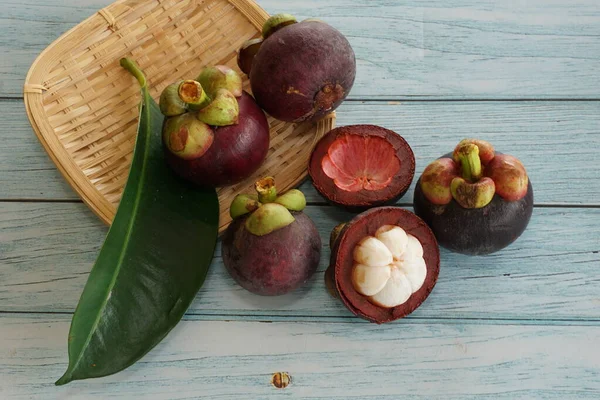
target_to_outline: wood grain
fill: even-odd
[[[418,176],[430,161],[450,151],[463,137],[477,137],[491,141],[499,151],[515,155],[525,163],[535,188],[535,204],[557,204],[600,205],[600,168],[591,167],[597,164],[597,149],[600,145],[600,102],[409,102],[397,104],[374,102],[345,102],[338,112],[338,125],[370,123],[383,126],[402,134],[412,147],[416,155]],[[0,101],[0,105],[5,112],[4,118],[0,119],[0,131],[6,132],[0,152],[0,200],[12,199],[47,200],[74,200],[78,198],[54,167],[38,142],[24,114],[22,101]],[[302,186],[309,202],[322,204],[324,200],[309,183]],[[412,203],[412,188],[400,202]]]
[[[418,174],[434,158],[448,151],[464,136],[492,140],[499,150],[520,157],[525,163],[535,187],[537,207],[528,230],[512,247],[489,257],[466,257],[442,251],[441,279],[429,299],[412,316],[388,326],[376,326],[358,319],[325,293],[322,277],[330,251],[325,245],[318,273],[305,288],[281,298],[262,298],[243,291],[224,271],[219,248],[206,283],[183,321],[157,348],[130,369],[115,376],[56,388],[53,383],[67,366],[67,338],[70,319],[107,230],[77,198],[44,153],[25,117],[22,95],[23,78],[36,56],[57,37],[114,0],[0,0],[0,133],[0,346],[0,399],[241,399],[308,398],[312,399],[527,400],[599,399],[600,395],[600,177],[596,152],[600,144],[600,101],[577,101],[600,98],[600,11],[597,0],[534,0],[522,1],[464,0],[358,1],[348,0],[258,1],[269,13],[292,12],[301,18],[317,16],[341,30],[349,38],[357,54],[358,76],[350,99],[338,112],[338,126],[371,122],[400,132],[414,148]],[[325,244],[331,227],[352,216],[325,204],[308,182],[302,186],[311,204],[306,211],[315,221]],[[275,389],[269,382],[275,372],[289,372],[293,382],[285,389]],[[400,202],[411,203],[412,190]]]
[[[536,208],[529,228],[517,242],[503,251],[487,257],[469,257],[442,251],[442,266],[437,286],[427,301],[411,316],[415,318],[497,318],[520,319],[583,320],[600,321],[600,230],[600,209]],[[0,311],[23,312],[73,312],[107,229],[81,204],[0,203],[0,230],[3,238],[0,242]],[[219,244],[206,282],[188,313],[196,315],[216,315],[245,319],[258,316],[267,321],[279,316],[352,318],[351,314],[337,301],[331,298],[324,289],[323,274],[329,260],[328,235],[334,226],[352,216],[335,208],[310,206],[306,212],[316,223],[324,244],[319,271],[308,284],[292,294],[275,298],[255,296],[242,289],[229,277],[222,263]]]
[[[79,199],[52,162],[37,138],[27,118],[24,105],[22,100],[0,100],[0,108],[4,111],[0,120],[0,131],[5,133],[0,149],[0,199],[4,200],[11,199],[30,199],[75,200]]]
[[[104,399],[108,397],[124,399],[268,399],[291,398],[322,399],[502,399],[597,399],[600,395],[598,338],[600,334],[599,326],[532,326],[425,323],[405,322],[401,325],[376,326],[367,324],[333,323],[281,323],[202,321],[184,321],[154,350],[129,369],[112,377],[74,383],[63,387],[54,387],[53,382],[63,371],[67,364],[66,342],[70,316],[20,316],[2,315],[0,329],[3,346],[0,350],[0,397],[8,399]],[[269,381],[275,372],[287,372],[293,381],[286,389],[275,389]]]
[[[560,98],[597,97],[600,90],[600,17],[596,0],[564,1],[531,0],[526,2],[515,2],[464,0],[450,2],[445,0],[397,2],[386,0],[375,0],[359,4],[352,0],[312,0],[285,2],[274,0],[258,0],[259,4],[270,13],[293,12],[300,18],[319,17],[346,34],[357,54],[358,66],[357,81],[351,95],[355,98],[399,99],[404,98]],[[63,33],[113,0],[56,0],[22,3],[11,0],[0,0],[1,15],[0,20],[0,52],[11,55],[0,60],[0,96],[21,97],[23,80],[30,65],[40,52]]]

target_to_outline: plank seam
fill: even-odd
[[[409,316],[397,323],[436,324],[450,323],[479,325],[483,324],[496,325],[516,325],[577,326],[600,326],[600,319],[552,318],[489,318],[467,317],[421,317]],[[230,314],[188,313],[183,317],[183,321],[201,321],[214,322],[218,321],[233,322],[245,322],[278,323],[286,322],[301,323],[353,323],[370,324],[370,322],[351,315],[345,316],[292,315],[248,314]],[[54,316],[72,316],[74,312],[58,311],[0,311],[0,318],[16,315],[23,316],[37,316],[41,315]]]
[[[25,198],[14,199],[10,198],[0,198],[0,204],[5,203],[18,203],[29,204],[33,203],[46,204],[51,204],[55,203],[62,204],[84,204],[80,199],[47,199]],[[534,208],[546,208],[550,209],[554,208],[561,209],[600,209],[600,204],[579,204],[575,203],[571,204],[567,203],[560,203],[556,204],[548,203],[540,203],[538,204],[534,204]],[[307,206],[322,207],[336,207],[326,202],[307,202]],[[414,203],[410,203],[397,203],[393,206],[404,207],[412,207]]]
[[[355,97],[347,98],[345,102],[418,102],[430,103],[443,102],[453,103],[458,102],[595,102],[600,101],[600,98],[592,97],[593,98],[579,97],[553,98],[536,97],[534,98],[461,98],[450,97],[446,98],[442,97],[432,97],[430,98],[426,95],[415,95],[408,97]],[[24,97],[19,95],[11,96],[0,96],[0,101],[15,101],[24,100]]]

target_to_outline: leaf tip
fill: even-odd
[[[61,386],[69,383],[74,380],[73,379],[72,376],[68,370],[62,377],[58,379],[55,383],[56,386]]]

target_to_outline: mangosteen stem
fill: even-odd
[[[120,61],[120,65],[125,69],[131,73],[138,81],[141,87],[143,88],[147,86],[146,78],[141,69],[133,59],[127,58],[122,58]]]
[[[468,182],[477,182],[482,176],[482,167],[481,160],[479,156],[479,149],[477,145],[470,143],[462,145],[458,150],[457,153],[461,166],[461,174],[464,180]]]
[[[258,198],[259,202],[264,204],[269,203],[275,202],[277,198],[277,190],[275,186],[275,181],[273,177],[267,177],[262,179],[261,179],[255,183],[255,188],[258,194]]]
[[[183,102],[187,104],[193,109],[198,110],[208,105],[211,101],[200,83],[194,80],[186,80],[181,83],[178,89],[178,93],[179,97]]]

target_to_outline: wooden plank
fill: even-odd
[[[499,150],[519,157],[526,165],[535,188],[535,204],[600,204],[600,169],[591,166],[597,165],[597,150],[600,146],[600,102],[407,102],[403,103],[359,102],[345,102],[338,112],[338,125],[362,124],[366,123],[382,125],[403,135],[412,146],[417,158],[417,177],[429,162],[452,149],[463,137],[478,137],[492,141]],[[73,200],[78,197],[61,177],[38,142],[24,114],[22,101],[0,101],[4,117],[0,119],[0,131],[5,132],[0,150],[0,199]],[[311,184],[305,184],[303,188],[310,202],[323,203],[323,199],[316,193]],[[400,202],[412,203],[412,188]]]
[[[0,100],[0,106],[3,116],[0,120],[0,131],[5,132],[0,146],[0,193],[0,199],[5,200],[27,199],[78,200],[78,196],[67,183],[50,159],[37,138],[27,118],[22,100]]]
[[[501,252],[487,257],[469,257],[442,251],[442,265],[438,284],[427,302],[412,315],[416,318],[498,318],[521,319],[584,320],[600,321],[600,223],[600,209],[537,208],[527,231],[515,244]],[[81,204],[0,203],[0,311],[21,312],[73,312],[107,229]],[[220,254],[220,244],[206,282],[188,313],[196,315],[218,315],[246,319],[253,317],[269,320],[276,316],[346,318],[353,317],[341,304],[326,293],[322,276],[329,259],[328,235],[334,226],[352,216],[335,208],[310,206],[306,212],[317,224],[324,246],[318,273],[306,286],[291,294],[275,298],[255,296],[240,288],[225,271]]]
[[[600,16],[596,0],[582,0],[575,2],[564,0],[532,0],[525,2],[483,2],[476,0],[449,1],[445,0],[395,2],[376,0],[359,4],[352,0],[310,0],[298,1],[258,0],[269,13],[292,12],[300,18],[318,17],[338,28],[348,37],[357,55],[358,65],[357,82],[351,94],[353,98],[515,98],[597,98],[600,90],[600,40]],[[1,15],[0,20],[0,52],[5,55],[0,62],[0,96],[21,97],[23,80],[30,65],[40,52],[63,33],[113,0],[55,0],[23,3],[12,0],[0,0]]]
[[[598,339],[600,330],[599,326],[533,326],[420,323],[405,322],[400,326],[381,327],[368,324],[336,323],[303,323],[283,322],[267,324],[256,322],[184,321],[153,351],[127,370],[111,377],[77,382],[61,387],[52,384],[66,368],[67,356],[66,341],[70,316],[33,315],[21,316],[3,315],[0,319],[0,397],[14,400],[59,398],[96,399],[114,398],[131,399],[277,399],[281,398],[340,399],[501,399],[597,399],[600,395],[600,387]],[[291,377],[291,384],[284,389],[275,389],[270,382],[272,374],[286,371]]]
[[[598,164],[595,148],[600,147],[600,102],[448,102],[362,103],[346,102],[338,114],[338,125],[367,124],[380,125],[393,130],[402,135],[412,147],[417,163],[415,179],[411,188],[400,202],[407,204],[412,203],[414,185],[425,167],[433,160],[453,150],[457,143],[465,137],[477,137],[492,142],[498,151],[514,155],[522,160],[534,185],[535,204],[585,204],[589,205],[600,204],[596,195],[587,195],[600,192],[600,168],[591,167]],[[305,185],[309,201],[322,201],[321,197],[312,189],[312,185]]]

